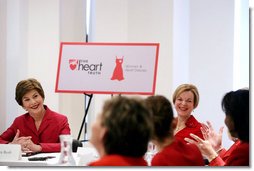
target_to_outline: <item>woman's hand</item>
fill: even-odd
[[[213,148],[211,144],[208,140],[203,140],[197,136],[193,134],[190,134],[190,136],[194,139],[186,138],[184,140],[192,144],[195,144],[199,149],[203,156],[205,156],[209,161],[209,162],[218,156],[218,154],[216,152]]]
[[[220,128],[218,133],[215,132],[213,128],[211,123],[208,121],[207,120],[207,125],[203,124],[202,123],[201,131],[205,140],[209,141],[211,145],[216,152],[219,152],[222,148],[222,142],[223,128],[225,127],[222,127]]]
[[[14,137],[12,142],[9,143],[12,144],[20,144],[21,145],[25,142],[31,139],[31,136],[24,137],[23,135],[23,137],[19,137],[20,133],[19,129],[17,129],[17,133],[16,133],[15,137]]]
[[[32,152],[30,151],[35,152],[40,152],[42,149],[40,145],[34,144],[32,140],[31,139],[25,142],[25,146],[26,150]]]
[[[24,152],[40,152],[41,150],[41,146],[33,143],[34,142],[30,139],[33,137],[29,136],[26,137],[22,136],[24,137],[19,137],[20,133],[19,129],[17,129],[17,132],[12,142],[9,143],[12,144],[20,144],[21,146],[21,150]]]

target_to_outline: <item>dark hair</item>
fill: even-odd
[[[41,85],[36,79],[32,78],[24,80],[23,80],[18,83],[16,87],[15,100],[16,98],[17,103],[21,106],[23,106],[22,99],[25,94],[32,90],[36,90],[42,97],[44,99],[45,97],[43,89]]]
[[[157,96],[150,96],[145,100],[146,102],[147,107],[152,111],[153,117],[154,132],[152,138],[158,140],[159,142],[163,142],[163,141],[166,137],[173,136],[173,129],[171,126],[173,119],[173,111],[172,106],[169,100],[165,97],[160,95],[155,95]]]
[[[234,130],[233,130],[237,135],[240,140],[249,142],[249,90],[245,89],[241,89],[236,91],[231,91],[225,94],[225,95],[222,100],[222,109],[226,115],[227,116],[228,116],[232,119],[234,126]]]
[[[121,96],[119,97],[115,97],[110,100],[105,102],[102,113],[102,125],[106,127],[107,131],[104,137],[103,141],[106,153],[109,154],[117,154],[134,157],[141,157],[146,153],[149,140],[150,140],[152,132],[151,114],[144,104],[144,100],[139,99],[135,98],[129,98]]]

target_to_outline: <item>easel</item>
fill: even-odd
[[[82,123],[80,129],[77,140],[79,140],[84,126],[85,136],[83,141],[88,141],[87,136],[87,124],[86,119],[88,112],[91,102],[93,95],[94,94],[88,94],[84,93],[85,97],[85,112]],[[89,98],[88,100],[88,104],[86,104],[87,98]]]
[[[84,125],[85,127],[84,132],[85,130],[84,139],[85,140],[81,140],[85,142],[88,141],[87,136],[87,124],[86,119],[88,112],[91,102],[93,95],[94,94],[88,94],[84,93],[85,96],[83,97],[85,97],[84,102],[85,111],[83,119],[79,132],[77,139],[78,140],[80,140],[80,138]],[[88,38],[88,33],[86,33],[85,38],[86,43],[87,43],[89,39]],[[87,105],[86,103],[87,99],[89,96],[89,100]],[[86,31],[88,30],[88,26],[86,23]],[[86,19],[89,20],[89,18]]]
[[[85,142],[88,141],[87,134],[87,124],[86,119],[88,112],[93,96],[93,94],[88,94],[84,93],[85,97],[85,112],[81,126],[79,132],[77,140],[80,140],[80,138],[83,128],[84,127],[85,134],[84,135],[84,140],[81,140],[81,141]],[[111,98],[115,97],[113,96],[115,95],[111,94]],[[88,100],[88,104],[86,104],[87,98],[89,98]],[[118,94],[118,96],[121,96],[121,94]]]

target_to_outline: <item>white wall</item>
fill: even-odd
[[[225,115],[221,109],[221,100],[223,95],[227,92],[233,90],[233,81],[234,77],[233,73],[234,43],[234,1],[226,0],[222,1],[218,0],[209,1],[195,0],[190,3],[190,56],[189,70],[191,83],[192,82],[198,86],[200,93],[200,104],[195,113],[201,121],[205,121],[210,120],[217,130],[224,125],[224,119]],[[228,139],[226,126],[225,128],[223,138],[224,145],[229,147],[232,143]]]
[[[3,106],[1,109],[1,117],[3,114],[6,118],[0,128],[1,132],[11,125],[15,117],[26,112],[15,102],[15,88],[18,81],[31,77],[35,77],[42,83],[46,96],[45,103],[48,104],[51,109],[58,110],[58,96],[55,96],[54,91],[55,78],[59,41],[59,17],[58,0],[47,0],[43,1],[33,0],[1,0],[1,6],[4,10],[0,12],[2,16],[0,25],[4,26],[4,30],[1,30],[1,34],[5,35],[1,41],[1,49],[3,50],[1,53],[1,66],[6,66],[2,68],[4,75],[1,79],[1,90],[5,93],[0,95],[5,98],[0,102]]]
[[[92,24],[91,28],[92,32],[90,39],[93,42],[151,42],[160,43],[160,47],[157,76],[157,81],[156,94],[163,94],[168,97],[170,97],[171,85],[172,79],[169,73],[171,73],[172,59],[170,56],[172,56],[172,1],[156,0],[138,0],[140,1],[132,0],[106,0],[108,1],[100,0],[93,1]],[[89,127],[100,111],[104,101],[112,96],[108,95],[95,95],[94,97],[89,115]]]
[[[0,67],[0,76],[1,80],[5,81],[6,79],[6,58],[5,59],[6,53],[6,18],[7,2],[5,1],[0,1]],[[6,107],[5,103],[6,95],[5,90],[6,92],[6,84],[5,86],[4,82],[0,81],[1,84],[0,89],[0,117],[1,115],[0,124],[0,132],[4,131],[5,130],[6,120]]]
[[[60,35],[60,42],[85,42],[86,32],[86,0],[60,0],[60,23],[59,27]],[[59,93],[59,112],[67,115],[68,119],[71,129],[71,133],[73,136],[73,138],[77,138],[81,125],[84,115],[84,94],[79,94]],[[83,139],[83,136],[80,138]]]
[[[27,6],[27,1],[25,0],[21,2],[16,0],[11,0],[9,1],[1,1],[1,24],[1,34],[4,36],[0,38],[1,44],[1,62],[2,72],[3,74],[1,78],[1,89],[3,93],[1,96],[5,99],[1,99],[1,104],[3,108],[1,108],[1,115],[4,115],[4,121],[3,126],[0,130],[5,130],[7,126],[11,124],[14,118],[21,112],[24,112],[18,106],[15,100],[15,92],[16,80],[22,79],[23,74],[27,72],[26,50],[27,40],[27,35],[25,31],[27,22],[27,10],[23,7]]]
[[[171,99],[174,90],[180,83],[191,82],[198,86],[201,97],[199,106],[195,111],[194,115],[202,122],[210,120],[217,130],[223,123],[224,115],[220,107],[220,103],[223,93],[232,90],[235,78],[234,71],[234,33],[235,29],[234,16],[234,1],[230,0],[188,0],[174,0],[170,1],[160,0],[92,0],[92,17],[91,34],[88,41],[97,42],[160,42],[160,48],[156,87],[156,94],[162,94]],[[1,66],[0,93],[0,111],[2,120],[0,122],[0,131],[6,130],[16,116],[24,112],[17,104],[14,98],[15,86],[19,80],[29,77],[36,77],[43,85],[46,95],[45,103],[51,108],[68,116],[74,138],[78,133],[84,112],[84,96],[80,94],[58,94],[54,92],[60,41],[85,41],[85,20],[84,16],[85,10],[84,1],[80,0],[73,1],[63,0],[0,0],[0,62]],[[88,129],[89,137],[91,123],[99,112],[104,101],[112,96],[109,95],[94,95],[88,116]],[[224,144],[229,147],[225,128]],[[244,35],[240,38],[245,43],[248,36]],[[246,10],[246,0],[244,0],[242,10]],[[243,47],[241,51],[247,51]],[[246,53],[242,53],[246,59]],[[241,77],[247,78],[246,74]]]
[[[211,121],[217,130],[224,125],[224,114],[221,109],[221,100],[223,95],[234,88],[233,83],[235,79],[234,71],[234,44],[235,26],[234,17],[235,8],[234,1],[230,0],[220,1],[222,0],[194,0],[188,1],[184,0],[166,1],[150,0],[130,1],[121,1],[111,0],[106,2],[102,0],[96,0],[95,7],[94,23],[92,26],[93,33],[92,41],[106,42],[110,41],[123,42],[157,42],[161,43],[159,61],[156,94],[162,94],[171,99],[173,92],[178,85],[184,83],[192,83],[198,86],[200,94],[200,104],[193,114],[202,122]],[[98,113],[105,98],[100,95],[96,95],[95,107],[93,117]],[[227,135],[227,128],[224,129],[223,144],[228,147],[232,144]],[[243,42],[248,42],[248,36],[241,37]],[[240,53],[246,58],[248,58],[247,53]],[[243,77],[248,79],[248,75],[240,75]],[[249,27],[245,23],[244,28]],[[245,66],[249,62],[245,60]],[[247,1],[240,1],[245,4]],[[243,9],[248,11],[245,6]],[[246,15],[239,18],[244,17],[246,20]]]

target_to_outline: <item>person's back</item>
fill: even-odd
[[[207,158],[209,162],[209,166],[249,166],[249,89],[240,89],[236,91],[232,91],[228,92],[223,96],[221,105],[222,109],[225,114],[224,122],[227,127],[229,132],[230,138],[238,139],[227,151],[221,148],[222,127],[217,135],[211,126],[208,121],[208,128],[210,128],[203,132],[206,138],[204,140],[193,134],[190,136],[194,139],[184,138],[188,142],[194,144],[198,147],[203,155]]]
[[[87,165],[91,166],[147,166],[147,162],[145,161],[144,156],[147,150],[148,143],[151,137],[153,129],[151,114],[144,104],[143,99],[139,98],[130,98],[119,96],[121,97],[115,97],[105,102],[101,113],[97,117],[96,121],[92,124],[92,133],[90,141],[99,153],[100,157],[97,161],[92,162]]]
[[[225,154],[221,155],[221,154],[217,157],[212,160],[209,164],[209,166],[223,166],[221,165],[230,166],[249,166],[249,142],[243,142],[239,140],[233,144],[230,148],[229,150],[225,151]]]
[[[202,156],[198,148],[195,146],[191,144],[187,144],[182,141],[178,140],[174,140],[172,143],[167,146],[161,151],[156,154],[153,158],[151,162],[151,165],[154,166],[204,166],[204,161]]]
[[[249,143],[247,142],[241,142],[237,147],[231,154],[227,160],[226,162],[226,166],[249,166]]]
[[[90,166],[147,166],[147,162],[141,157],[131,157],[120,155],[114,154],[116,155],[112,154],[111,155],[103,156],[100,160],[96,161],[93,162],[88,165]]]
[[[192,145],[189,145],[185,142],[174,137],[173,132],[175,125],[173,114],[173,110],[170,101],[163,96],[157,95],[155,96],[151,96],[146,99],[147,106],[151,111],[153,115],[154,133],[153,131],[152,141],[156,146],[158,151],[152,159],[151,164],[153,166],[205,166],[204,161],[202,156],[198,148]]]

